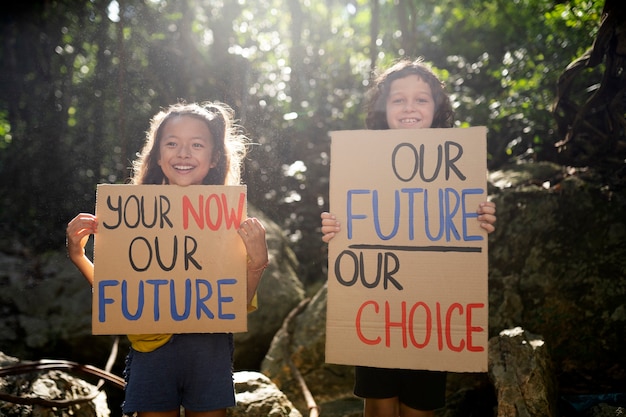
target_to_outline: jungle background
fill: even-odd
[[[319,237],[319,212],[327,207],[329,160],[329,131],[364,128],[363,97],[373,71],[401,57],[422,57],[436,67],[452,95],[459,126],[488,126],[488,167],[491,171],[510,163],[555,160],[563,156],[554,145],[563,140],[552,112],[558,81],[567,66],[592,46],[601,25],[603,1],[504,0],[443,1],[439,0],[375,1],[361,0],[218,1],[95,0],[85,1],[21,1],[0,17],[0,234],[6,245],[40,251],[64,245],[66,223],[79,211],[93,211],[96,183],[123,183],[129,178],[131,162],[142,145],[150,119],[160,108],[177,101],[221,100],[231,105],[253,143],[244,169],[250,201],[284,228],[302,265],[301,278],[308,284],[320,280],[324,254]],[[598,88],[604,63],[586,69],[570,89],[583,98]],[[577,165],[587,165],[591,162],[580,158]]]
[[[328,208],[329,131],[364,128],[363,98],[374,73],[397,59],[423,57],[446,83],[456,109],[457,127],[488,126],[488,168],[491,172],[515,166],[552,162],[578,172],[591,169],[606,195],[624,196],[626,149],[624,115],[626,20],[618,0],[596,1],[574,0],[238,0],[93,0],[87,1],[45,0],[17,2],[0,16],[0,251],[21,256],[64,250],[66,224],[77,212],[94,210],[96,184],[127,182],[131,165],[143,142],[150,119],[159,109],[177,101],[220,100],[233,106],[252,143],[243,174],[250,202],[281,227],[299,262],[298,276],[311,295],[325,281],[326,255],[319,233],[319,213]],[[60,357],[64,354],[47,345],[46,356]],[[29,278],[33,286],[38,276],[36,269]]]

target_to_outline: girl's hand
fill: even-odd
[[[265,232],[265,228],[259,220],[255,218],[247,218],[240,226],[238,233],[243,241],[247,252],[247,301],[249,306],[252,305],[262,276],[265,269],[268,265],[269,261]]]
[[[97,233],[98,222],[94,215],[86,213],[80,213],[68,223],[66,230],[66,243],[69,257],[90,284],[93,285],[94,279],[94,267],[92,263],[85,253],[85,246],[91,234]]]
[[[322,240],[327,243],[335,236],[335,234],[341,230],[340,224],[332,213],[324,212],[321,215],[322,222],[321,223],[322,226],[321,229],[323,235]]]
[[[266,232],[264,227],[258,219],[254,218],[247,218],[240,226],[238,233],[242,239],[246,248],[248,260],[248,267],[249,271],[261,271],[268,265],[268,252],[266,240]]]
[[[496,206],[494,202],[487,201],[480,203],[480,204],[477,210],[478,216],[478,221],[480,222],[480,226],[484,229],[489,233],[492,233],[495,229],[494,225],[496,221]]]
[[[77,259],[82,258],[85,254],[84,248],[91,234],[97,233],[98,222],[94,215],[87,213],[80,213],[69,222],[66,231],[66,243],[70,259],[75,262]]]

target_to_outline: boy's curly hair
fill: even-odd
[[[431,127],[436,128],[448,128],[454,126],[454,112],[448,95],[445,89],[445,85],[423,61],[421,58],[413,61],[404,59],[397,62],[375,78],[373,86],[368,90],[366,104],[366,128],[371,129],[380,130],[389,128],[386,115],[386,102],[389,95],[391,83],[395,80],[411,75],[416,75],[430,86],[435,103],[435,113]]]

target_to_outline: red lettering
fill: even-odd
[[[221,224],[222,220],[222,207],[220,204],[219,196],[215,194],[211,194],[207,199],[205,209],[205,214],[207,225],[210,229],[214,231],[218,230]],[[212,211],[217,213],[216,217],[217,217],[216,221],[212,222],[211,215]],[[216,202],[215,210],[211,210],[211,200]]]
[[[475,308],[484,308],[484,303],[469,303],[466,308],[466,318],[467,340],[467,350],[473,352],[479,352],[484,351],[484,346],[474,346],[472,342],[472,332],[482,332],[485,330],[479,326],[472,326],[472,310]]]
[[[402,336],[402,347],[407,349],[409,337],[412,346],[418,349],[425,349],[431,342],[434,325],[437,336],[437,350],[442,351],[446,349],[453,352],[469,351],[474,352],[480,352],[485,350],[484,346],[477,346],[473,344],[473,334],[484,332],[483,327],[472,325],[472,314],[473,310],[486,307],[483,303],[470,303],[466,305],[459,303],[453,303],[446,308],[438,302],[435,305],[435,316],[428,304],[422,301],[415,302],[407,311],[407,301],[402,301],[397,305],[399,311],[393,309],[394,305],[386,300],[384,312],[380,312],[380,306],[378,302],[369,299],[363,303],[357,311],[355,323],[357,336],[362,343],[369,345],[379,345],[382,341],[382,334],[374,337],[377,330],[371,326],[367,327],[367,323],[380,323],[384,319],[385,343],[386,347],[392,347],[392,332],[394,328],[400,331]],[[456,327],[465,327],[465,332],[459,331],[453,332],[453,322]],[[456,344],[452,335],[462,335]],[[392,317],[400,316],[399,321],[393,321]],[[417,340],[423,333],[423,341]],[[423,308],[423,315],[417,312]],[[365,335],[369,331],[375,334]],[[384,317],[379,316],[384,313]]]
[[[363,334],[361,330],[361,319],[364,308],[369,305],[374,305],[374,310],[376,314],[379,312],[379,305],[374,301],[367,301],[362,304],[357,313],[356,320],[356,328],[357,334],[360,340],[364,343],[370,345],[375,345],[380,343],[382,337],[378,337],[375,339],[367,339]]]
[[[228,206],[226,196],[222,193],[222,198],[224,210],[226,214],[225,219],[226,225],[229,229],[234,226],[234,228],[239,228],[240,224],[242,220],[243,212],[245,201],[245,194],[240,192],[237,211],[233,209],[230,210],[230,214],[228,211]]]
[[[224,222],[227,229],[235,228],[239,228],[243,218],[246,198],[245,193],[240,193],[236,208],[230,207],[227,195],[223,193],[221,194],[210,194],[206,199],[206,203],[203,195],[198,195],[198,203],[197,210],[190,201],[189,197],[185,195],[182,200],[183,220],[183,227],[186,231],[189,227],[189,216],[191,216],[199,229],[204,229],[206,219],[206,226],[213,231],[219,230]]]
[[[455,309],[459,309],[459,314],[462,315],[463,313],[463,308],[461,304],[457,303],[453,303],[448,309],[446,316],[446,330],[445,328],[446,336],[446,342],[449,349],[453,351],[460,352],[463,350],[465,343],[463,339],[461,339],[459,346],[454,346],[452,343],[451,329],[452,327],[451,323],[452,319],[452,314]]]
[[[409,317],[409,334],[411,338],[411,342],[416,348],[421,349],[427,346],[429,342],[431,337],[432,325],[432,316],[431,311],[427,304],[423,302],[415,303],[411,309]],[[417,342],[414,336],[414,320],[415,312],[419,307],[423,307],[425,311],[426,316],[424,321],[425,323],[425,335],[423,343]]]
[[[443,329],[442,328],[441,311],[441,307],[440,303],[436,302],[437,327],[438,347],[439,351],[443,351],[443,337],[442,333]]]
[[[191,212],[193,218],[200,229],[204,229],[204,219],[202,215],[203,197],[201,194],[199,197],[198,207],[200,208],[199,213],[193,209],[193,206],[190,201],[188,196],[184,195],[182,203],[183,215],[183,226],[184,230],[188,230],[189,218],[189,212]]]
[[[406,329],[407,325],[406,316],[406,302],[403,301],[401,304],[401,317],[402,317],[400,322],[392,322],[390,318],[391,315],[390,310],[389,303],[387,300],[385,303],[385,320],[386,342],[386,346],[389,347],[391,342],[391,331],[390,331],[392,327],[399,327],[402,331],[402,339],[403,347],[406,348],[407,346],[407,333]]]

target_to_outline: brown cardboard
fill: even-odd
[[[102,184],[97,187],[96,215],[98,219],[98,231],[95,235],[92,334],[128,334],[242,332],[247,330],[246,261],[246,249],[236,230],[247,215],[246,186],[234,186],[114,185]]]
[[[486,127],[401,130],[364,130],[331,132],[330,209],[340,222],[342,230],[329,242],[326,362],[330,363],[391,368],[441,370],[460,372],[483,372],[487,370],[488,314],[488,288],[487,235],[475,217],[479,203],[486,200]],[[425,195],[429,209],[424,209]]]

